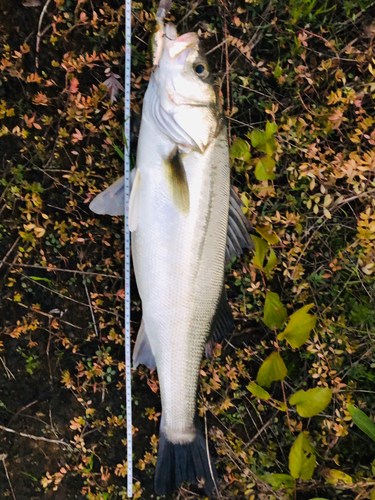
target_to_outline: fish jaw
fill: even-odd
[[[197,45],[199,39],[197,34],[193,32],[187,33],[175,39],[167,38],[166,43],[166,48],[171,58],[174,59],[182,53],[187,51],[191,47]],[[178,59],[177,62],[179,64],[183,64],[186,59]],[[188,53],[184,56],[187,57]]]

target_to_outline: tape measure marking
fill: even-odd
[[[124,171],[125,193],[125,288],[125,362],[126,366],[125,373],[126,396],[127,440],[127,497],[132,499],[133,468],[132,457],[132,424],[131,359],[130,315],[131,302],[130,299],[130,235],[128,223],[130,188],[130,107],[131,85],[131,0],[126,0],[125,5],[125,106],[124,110],[125,126],[125,152]]]

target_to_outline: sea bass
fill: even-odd
[[[196,427],[196,404],[200,369],[206,343],[218,340],[233,329],[233,321],[224,286],[224,265],[250,245],[246,219],[242,213],[240,201],[230,184],[230,171],[227,134],[219,93],[215,85],[205,57],[201,54],[197,33],[187,33],[178,37],[174,24],[166,24],[157,41],[157,60],[144,99],[137,155],[137,164],[129,204],[129,227],[132,232],[132,251],[136,280],[142,303],[143,316],[133,355],[134,365],[144,364],[158,372],[162,404],[162,415],[155,481],[155,489],[158,494],[170,494],[185,481],[201,485],[209,497],[216,484],[216,470],[210,459],[203,435]],[[123,214],[124,200],[123,179],[119,180],[91,202],[90,208],[97,213],[115,215]]]

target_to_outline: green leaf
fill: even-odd
[[[251,157],[249,149],[249,145],[246,141],[242,139],[237,139],[232,145],[229,152],[230,156],[230,158],[235,159],[233,158],[239,159],[244,161],[248,161]]]
[[[333,469],[325,469],[324,471],[324,475],[327,483],[330,484],[336,485],[340,482],[342,482],[346,484],[353,484],[353,480],[352,477],[343,472],[339,470]]]
[[[256,267],[262,270],[263,270],[263,264],[266,254],[268,250],[269,246],[266,241],[256,236],[252,235],[251,234],[251,238],[253,242],[254,246],[254,256],[253,261]]]
[[[257,384],[254,382],[249,383],[246,388],[257,398],[266,400],[270,399],[270,394],[265,390]]]
[[[292,395],[289,401],[291,405],[296,405],[296,409],[298,414],[302,417],[309,418],[319,414],[321,412],[328,406],[331,400],[332,396],[332,390],[326,387],[324,388],[316,387],[318,388],[311,389],[307,391],[301,390]]]
[[[281,340],[285,339],[292,347],[297,348],[301,347],[308,339],[311,331],[315,326],[317,321],[317,315],[309,315],[308,312],[314,305],[314,303],[304,306],[293,314],[292,314],[288,323],[284,331],[278,335],[278,339]]]
[[[351,416],[353,421],[357,427],[370,437],[375,442],[375,425],[373,421],[362,411],[354,406],[351,403],[348,407],[348,411]]]
[[[275,133],[277,130],[277,125],[274,123],[267,121],[266,126],[265,135],[266,133],[266,138],[267,142],[270,138],[272,138]]]
[[[275,141],[273,137],[266,143],[265,148],[265,152],[267,156],[273,157],[275,149]]]
[[[273,249],[271,247],[270,250],[270,254],[268,258],[268,261],[265,267],[264,268],[265,271],[270,271],[277,265],[278,261],[277,257]]]
[[[278,293],[268,292],[266,296],[263,321],[269,328],[273,329],[275,328],[280,329],[283,325],[287,317],[287,313],[286,309],[281,302]]]
[[[254,245],[254,253],[253,262],[255,266],[259,269],[263,271],[269,271],[273,269],[277,265],[278,261],[277,257],[273,249],[268,245],[266,241],[254,235],[250,235]],[[263,268],[265,258],[267,254],[268,251],[269,253],[267,265]]]
[[[286,404],[283,402],[277,400],[273,400],[275,407],[281,411],[286,412],[288,408]]]
[[[305,432],[301,432],[295,441],[290,451],[289,458],[289,468],[292,476],[296,479],[301,478],[304,480],[308,480],[312,478],[316,463],[316,456],[308,438]]]
[[[263,131],[256,129],[250,133],[251,143],[254,148],[259,149],[263,149],[267,141],[266,133]]]
[[[272,244],[276,244],[280,241],[277,235],[272,229],[271,225],[267,223],[267,225],[258,226],[255,228],[256,230],[268,243]]]
[[[282,486],[288,488],[292,488],[294,485],[294,479],[291,475],[285,474],[281,474],[273,473],[271,474],[265,474],[263,477],[264,480],[274,488],[277,490],[281,488]]]
[[[125,159],[124,154],[122,150],[115,144],[114,140],[105,128],[103,130],[104,132],[111,141],[112,145],[120,158],[123,160]]]
[[[263,362],[258,372],[256,380],[258,384],[264,387],[269,387],[273,381],[281,381],[285,379],[287,373],[287,369],[284,362],[281,357],[279,353],[275,351]]]
[[[275,161],[270,155],[265,156],[257,162],[255,170],[255,177],[260,181],[272,180],[276,178],[276,176],[274,173],[275,165]]]
[[[44,281],[51,285],[52,285],[52,281],[49,279],[43,277],[31,276],[30,275],[30,279],[34,280],[35,281]]]

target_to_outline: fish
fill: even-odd
[[[214,344],[233,332],[234,325],[231,309],[227,300],[224,279],[225,265],[251,246],[248,221],[242,210],[242,203],[231,184],[227,129],[218,88],[199,43],[198,35],[193,32],[178,36],[176,28],[172,23],[163,24],[163,18],[160,22],[161,30],[155,35],[154,66],[144,99],[137,152],[136,168],[132,172],[132,185],[129,204],[129,222],[134,270],[138,289],[142,302],[142,320],[133,352],[133,367],[143,364],[157,370],[160,386],[162,412],[157,462],[155,474],[155,492],[161,495],[170,494],[186,481],[198,485],[210,499],[218,486],[217,472],[206,445],[206,441],[197,424],[197,397],[201,364],[204,353],[210,355]],[[90,209],[97,214],[124,215],[124,182],[121,178],[91,201]]]

